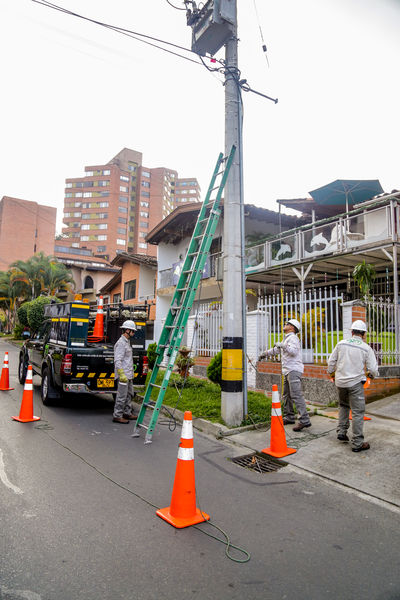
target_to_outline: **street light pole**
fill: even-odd
[[[245,298],[243,268],[244,215],[241,188],[241,172],[242,148],[240,95],[238,61],[237,18],[237,6],[234,0],[235,16],[232,36],[226,41],[225,49],[225,153],[228,157],[233,144],[237,149],[225,187],[224,200],[223,277],[223,334],[222,357],[221,408],[222,419],[229,425],[239,425],[243,419],[244,393],[243,370],[245,346],[243,302]]]

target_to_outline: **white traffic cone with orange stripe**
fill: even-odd
[[[12,416],[12,420],[13,419],[20,422],[31,422],[40,420],[40,417],[34,416],[33,413],[33,388],[32,371],[32,367],[33,366],[29,365],[25,382],[23,394],[19,416]]]
[[[196,496],[194,462],[192,414],[189,410],[184,413],[184,419],[178,453],[177,463],[171,500],[171,504],[169,507],[157,510],[156,514],[176,528],[182,528],[208,520],[211,517],[196,507]]]
[[[271,428],[270,446],[260,452],[279,458],[295,453],[296,449],[287,446],[280,401],[278,389],[278,385],[272,385]]]
[[[15,388],[10,388],[9,385],[9,357],[8,352],[5,352],[4,360],[0,380],[0,391],[5,391],[12,390]]]

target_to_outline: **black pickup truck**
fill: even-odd
[[[113,346],[121,334],[120,327],[123,321],[129,318],[134,320],[137,326],[137,332],[131,340],[134,358],[135,384],[143,385],[147,374],[147,358],[145,346],[146,313],[135,311],[136,307],[116,306],[104,308],[104,341],[90,342],[90,327],[94,324],[95,313],[87,302],[76,301],[72,302],[48,304],[45,308],[45,320],[38,332],[25,342],[20,351],[18,376],[21,384],[25,382],[28,365],[32,365],[33,373],[41,376],[41,393],[42,401],[46,405],[68,393],[115,393]],[[135,318],[139,315],[141,319]]]

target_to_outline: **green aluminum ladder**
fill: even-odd
[[[132,437],[139,437],[139,430],[142,428],[146,430],[145,444],[151,443],[154,430],[162,405],[165,393],[191,310],[221,212],[220,202],[234,156],[236,147],[232,146],[229,156],[225,157],[221,153],[218,158],[210,184],[199,214],[171,303],[159,340],[156,351],[156,360],[148,383]],[[161,385],[156,384],[158,372],[165,356],[167,363]],[[144,419],[147,409],[153,410],[148,424],[144,425]]]

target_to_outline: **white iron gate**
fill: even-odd
[[[367,336],[367,341],[374,350],[379,365],[400,365],[399,332],[400,315],[399,312],[399,305],[395,305],[390,299],[376,298],[365,298],[366,307],[367,327],[368,331]]]
[[[260,352],[273,346],[276,341],[282,340],[282,323],[291,318],[295,318],[300,321],[302,327],[300,335],[303,351],[303,360],[307,363],[326,363],[329,356],[337,342],[343,337],[342,328],[342,314],[341,305],[343,301],[343,295],[339,293],[337,287],[331,287],[305,291],[302,298],[300,292],[283,293],[283,299],[281,294],[275,294],[259,299],[258,308],[260,315],[258,330],[258,347]]]

